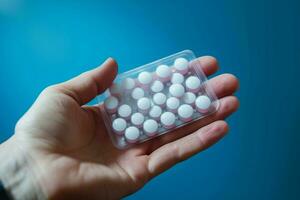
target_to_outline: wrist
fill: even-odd
[[[12,137],[0,145],[0,158],[1,162],[0,169],[0,179],[8,193],[15,199],[25,199],[23,200],[32,199],[45,199],[44,195],[38,182],[38,176],[35,171],[35,167],[34,166],[33,161],[28,153],[21,148],[19,143],[16,137],[12,135]]]

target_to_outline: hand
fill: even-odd
[[[43,192],[44,197],[51,199],[117,199],[135,192],[151,179],[174,165],[209,147],[223,137],[228,130],[228,126],[223,120],[238,108],[238,99],[232,95],[238,87],[238,81],[233,75],[223,74],[208,80],[220,100],[221,106],[215,114],[176,130],[171,134],[167,134],[136,146],[127,150],[118,150],[113,146],[107,133],[98,106],[88,106],[84,105],[111,85],[117,73],[117,63],[109,57],[100,67],[84,73],[66,82],[48,87],[39,96],[36,101],[28,111],[19,121],[16,126],[14,135],[1,146],[1,151],[11,152],[7,149],[16,149],[11,154],[11,158],[23,156],[21,160],[26,160],[27,167],[31,174],[23,177],[31,179],[32,186],[39,187],[39,192]],[[215,59],[208,56],[199,58],[204,72],[208,76],[216,72],[218,67]]]

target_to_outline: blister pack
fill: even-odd
[[[201,68],[200,62],[191,50],[185,50],[180,52],[139,67],[118,75],[109,89],[99,96],[100,107],[104,122],[113,144],[120,149],[125,149],[135,144],[143,142],[172,131],[176,129],[214,113],[219,108],[219,101],[207,82],[207,79]]]

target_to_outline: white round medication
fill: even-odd
[[[140,98],[137,103],[138,108],[140,112],[145,113],[149,110],[151,106],[151,102],[148,98],[144,97],[142,98]]]
[[[170,68],[166,65],[159,65],[156,70],[156,74],[159,80],[164,81],[162,82],[166,82],[170,80],[172,73]]]
[[[113,96],[108,97],[104,102],[104,105],[107,111],[112,114],[113,112],[114,114],[117,110],[117,109],[119,102],[117,98]]]
[[[195,92],[194,93],[199,91],[201,82],[200,81],[198,77],[194,76],[189,76],[191,77],[188,77],[185,83],[187,90],[191,92]]]
[[[158,128],[158,124],[155,120],[151,119],[149,119],[145,121],[143,125],[143,129],[146,135],[151,136],[155,135],[157,132]]]
[[[118,114],[121,118],[122,117],[126,119],[130,119],[129,118],[132,112],[132,108],[128,105],[126,104],[121,105],[118,109]]]
[[[137,142],[140,136],[140,133],[139,129],[133,126],[129,126],[131,127],[126,128],[125,133],[125,137],[128,142],[132,143]]]
[[[120,85],[116,83],[113,83],[111,87],[109,89],[111,95],[115,95],[116,96],[120,95],[121,91]]]
[[[125,129],[126,129],[127,124],[125,120],[122,118],[117,118],[113,121],[112,126],[112,127],[115,133],[119,135],[123,134]]]
[[[161,117],[162,111],[161,107],[155,105],[153,106],[152,107],[149,112],[149,116],[154,119],[157,120],[159,120],[160,115]]]
[[[204,95],[197,97],[196,101],[195,102],[196,108],[199,112],[204,113],[208,111],[210,107],[211,103],[211,102],[210,98]]]
[[[174,114],[171,112],[165,112],[161,115],[160,120],[161,122],[164,127],[168,129],[173,128],[175,126],[175,122],[176,118]]]
[[[165,105],[167,98],[165,94],[161,93],[156,93],[153,97],[153,102],[157,105],[163,107]]]
[[[169,97],[167,100],[166,105],[168,110],[172,112],[176,112],[178,107],[179,107],[180,103],[180,102],[177,98],[173,97]]]
[[[150,88],[153,93],[157,93],[162,91],[164,88],[164,86],[162,82],[158,80],[156,80],[156,82],[155,80],[151,86],[151,88]]]
[[[123,88],[126,90],[131,90],[135,87],[135,83],[134,79],[130,78],[125,78],[121,83]]]
[[[184,76],[182,74],[178,73],[174,73],[172,76],[171,80],[172,84],[182,84],[184,81]]]
[[[178,109],[178,114],[180,119],[185,122],[192,120],[193,113],[193,109],[190,105],[186,104],[181,105]]]
[[[131,117],[131,123],[136,126],[139,127],[141,127],[144,121],[144,115],[140,113],[134,113]]]
[[[186,92],[183,97],[184,104],[185,103],[190,105],[194,105],[196,97],[196,95],[194,93],[190,92]]]
[[[144,86],[145,86],[149,85],[152,81],[152,74],[148,72],[142,72],[138,75],[138,79],[139,83],[143,85]]]
[[[183,96],[185,92],[185,91],[184,87],[180,84],[172,84],[169,88],[169,93],[173,96],[179,98]]]
[[[186,74],[188,71],[188,64],[189,64],[188,60],[187,60],[184,58],[177,58],[174,62],[174,67],[176,70],[177,71],[182,74]]]
[[[136,100],[140,99],[140,98],[144,97],[145,93],[143,89],[139,87],[138,87],[134,89],[133,90],[131,94],[132,98]]]

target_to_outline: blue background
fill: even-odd
[[[212,148],[180,164],[153,180],[137,193],[131,195],[128,199],[233,199],[299,199],[300,177],[299,145],[300,141],[299,123],[300,99],[299,89],[300,59],[300,7],[296,0],[275,1],[265,0],[189,1],[135,1],[121,1],[117,2],[64,0],[58,1],[40,1],[0,0],[0,106],[0,140],[3,141],[13,133],[16,121],[29,107],[42,89],[48,85],[66,80],[99,64],[108,56],[112,56],[118,60],[121,72],[185,49],[191,49],[198,55],[212,55],[218,58],[221,66],[219,73],[231,72],[240,78],[240,90],[237,94],[241,103],[239,111],[228,120],[231,127],[230,133],[227,137]]]

